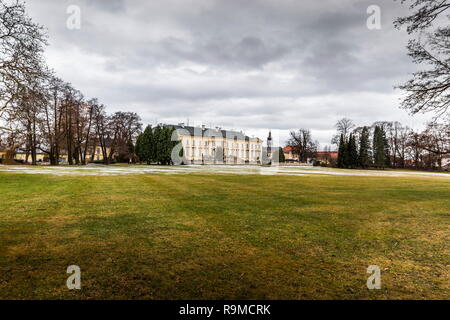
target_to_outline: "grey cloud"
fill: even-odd
[[[125,10],[125,1],[123,0],[93,0],[85,2],[87,6],[94,7],[100,10],[104,10],[114,12],[119,12]]]
[[[196,44],[187,43],[181,39],[169,38],[163,40],[161,44],[169,53],[179,60],[184,61],[190,61],[205,64],[210,64],[224,68],[230,67],[247,68],[260,68],[270,62],[275,61],[283,57],[290,49],[281,45],[271,44],[267,44],[258,37],[246,36],[240,39],[231,39],[229,40],[213,38],[206,43]]]

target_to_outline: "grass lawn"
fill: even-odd
[[[450,299],[450,179],[441,177],[420,177],[282,176],[207,174],[87,176],[30,175],[5,172],[0,174],[0,299],[284,299]],[[82,291],[69,291],[66,286],[68,265],[80,265],[82,273]],[[367,290],[368,265],[379,265],[382,270],[382,290]]]

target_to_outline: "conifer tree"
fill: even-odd
[[[279,159],[279,163],[284,163],[286,161],[284,153],[282,148],[280,146],[279,149],[278,153]]]
[[[360,139],[359,151],[358,160],[358,166],[363,168],[367,168],[371,165],[370,161],[369,148],[369,128],[365,126],[362,131]]]
[[[378,149],[379,141],[379,135],[380,137],[379,131],[379,127],[377,126],[375,126],[373,134],[373,143],[372,141],[373,147],[372,145],[373,153],[373,161],[374,167],[378,168],[380,164],[379,159],[379,147]]]
[[[391,166],[390,147],[389,142],[386,136],[386,133],[384,129],[382,129],[383,144],[384,154],[384,167],[391,167]]]
[[[153,148],[152,150],[153,162],[159,163],[160,165],[163,159],[163,142],[164,144],[162,137],[162,126],[158,126],[154,129],[152,143]]]
[[[143,162],[143,150],[142,148],[144,147],[142,142],[143,136],[143,134],[140,134],[137,139],[136,141],[135,152],[136,156],[137,154],[138,160],[139,161]]]
[[[147,126],[143,133],[138,136],[136,144],[136,154],[142,162],[147,162],[145,163],[150,164],[153,162],[152,153],[153,145],[152,141],[153,137],[153,131],[151,126]]]
[[[343,168],[346,166],[347,150],[345,140],[345,138],[343,134],[341,134],[339,143],[338,156],[337,165],[339,168]]]
[[[348,167],[352,168],[356,168],[358,165],[358,155],[356,141],[355,137],[351,134],[349,138],[348,147],[347,145],[348,153]]]
[[[374,162],[374,166],[378,168],[385,168],[387,164],[387,158],[389,149],[388,146],[387,141],[384,130],[381,126],[376,126],[374,132],[373,144]]]

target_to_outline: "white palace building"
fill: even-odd
[[[250,137],[246,136],[243,132],[224,130],[218,127],[214,129],[203,126],[199,127],[185,126],[182,122],[178,125],[168,125],[166,126],[175,128],[179,139],[182,144],[184,152],[184,158],[188,164],[261,164],[266,156],[262,150],[270,151],[270,147],[267,149],[263,148],[263,141],[258,138]],[[271,136],[268,143],[269,147],[271,143]]]

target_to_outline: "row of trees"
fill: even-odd
[[[386,167],[403,168],[408,167],[433,169],[437,168],[442,169],[443,159],[450,156],[450,121],[449,117],[450,95],[450,26],[448,22],[450,18],[450,1],[446,0],[439,1],[433,0],[401,0],[402,4],[407,2],[412,13],[407,16],[397,18],[393,25],[398,28],[405,27],[411,38],[407,46],[408,53],[415,64],[424,66],[423,70],[416,71],[411,79],[398,87],[405,93],[401,106],[412,114],[430,112],[435,115],[434,122],[427,125],[426,129],[421,132],[416,132],[398,122],[378,122],[369,127],[362,127],[356,128],[351,120],[345,118],[337,123],[338,134],[333,138],[332,144],[338,144],[339,152],[337,166],[342,167],[373,167],[382,168]],[[443,119],[444,123],[438,123],[437,119]]]
[[[398,122],[377,122],[370,126],[356,127],[351,119],[342,119],[336,125],[338,133],[332,142],[335,142],[339,136],[338,144],[338,155],[337,166],[343,168],[367,168],[371,167],[380,168],[398,168],[443,169],[443,160],[450,157],[450,123],[445,124],[433,123],[428,124],[425,130],[421,132],[417,132]]]
[[[363,127],[359,136],[359,141],[356,134],[351,133],[347,139],[344,134],[341,133],[339,142],[337,166],[341,168],[367,168],[369,167],[384,168],[389,165],[389,145],[386,136],[385,129],[381,126],[375,125],[373,132],[372,148],[370,144],[370,131],[369,127]]]
[[[126,112],[117,112],[111,115],[106,114],[105,106],[99,103],[97,99],[85,99],[82,93],[66,82],[58,78],[47,66],[43,57],[47,36],[42,26],[36,24],[27,16],[24,4],[18,1],[8,2],[0,0],[0,148],[6,150],[6,162],[13,161],[16,151],[25,152],[27,161],[30,157],[32,164],[37,164],[37,153],[44,153],[52,165],[58,165],[62,154],[66,155],[69,164],[85,164],[90,161],[94,161],[94,155],[100,153],[104,163],[109,164],[115,159],[126,161],[133,157],[133,142],[143,127],[137,114]]]

